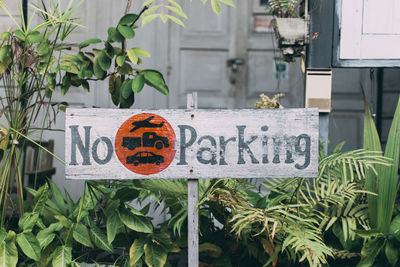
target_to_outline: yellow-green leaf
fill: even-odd
[[[142,239],[136,239],[132,245],[131,246],[129,252],[130,261],[130,266],[132,266],[137,263],[144,253],[144,247],[145,241]]]

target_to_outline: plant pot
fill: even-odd
[[[307,30],[308,26],[306,20],[299,18],[274,18],[272,22],[273,24],[278,46],[282,52],[285,61],[290,62],[294,60],[293,57],[298,57],[302,55],[307,41]]]

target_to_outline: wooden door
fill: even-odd
[[[338,59],[349,62],[348,65],[373,67],[380,66],[398,66],[398,61],[400,58],[400,50],[396,47],[400,40],[400,2],[397,0],[339,0],[337,3],[337,17],[339,18],[340,36],[340,47],[338,53]]]
[[[285,93],[285,98],[281,101],[285,107],[302,107],[304,102],[304,82],[299,63],[281,63],[280,54],[276,47],[272,28],[270,24],[272,17],[265,13],[265,0],[251,0],[249,1],[235,1],[236,8],[223,7],[222,14],[218,16],[213,13],[210,7],[206,7],[199,1],[181,1],[189,18],[184,28],[171,24],[169,70],[168,79],[171,91],[169,108],[181,108],[186,107],[186,94],[195,91],[199,92],[199,108],[252,108],[262,92],[271,96],[278,93]]]

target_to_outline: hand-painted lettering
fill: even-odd
[[[85,138],[84,144],[83,142],[80,135],[79,136],[78,126],[76,125],[72,125],[68,127],[71,129],[71,160],[69,165],[78,165],[78,163],[76,159],[76,148],[78,148],[81,155],[83,159],[83,161],[82,165],[91,165],[90,162],[89,150],[90,138],[90,134],[91,126],[84,126]]]

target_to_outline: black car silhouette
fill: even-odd
[[[130,150],[133,150],[139,147],[156,147],[157,149],[161,149],[164,147],[169,147],[168,137],[163,137],[158,135],[154,132],[147,132],[143,133],[142,138],[138,137],[123,137],[122,147],[126,147]]]
[[[126,162],[128,164],[133,164],[136,166],[138,166],[140,164],[154,164],[159,165],[164,162],[164,157],[160,155],[157,155],[152,152],[146,151],[142,151],[144,152],[137,152],[136,154],[127,157]]]

